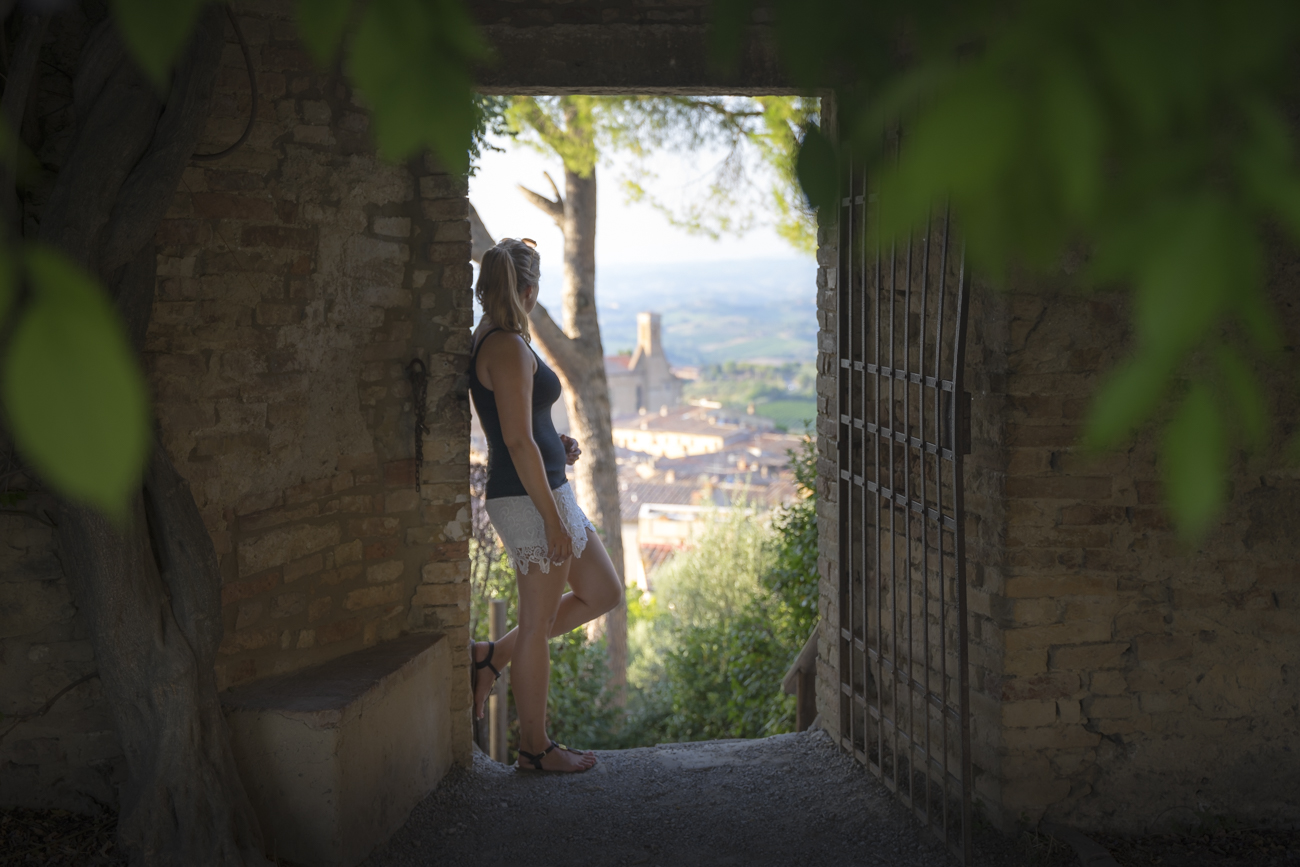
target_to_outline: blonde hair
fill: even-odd
[[[540,255],[524,241],[508,238],[504,238],[483,254],[475,293],[485,313],[498,328],[519,334],[527,341],[531,341],[528,317],[521,298],[521,290],[528,286],[538,286]]]

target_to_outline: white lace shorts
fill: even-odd
[[[527,574],[530,564],[537,563],[543,573],[548,573],[551,565],[547,557],[548,549],[544,521],[530,497],[526,495],[488,499],[484,504],[495,531],[505,547],[512,566],[521,574]],[[552,491],[562,521],[572,540],[573,557],[579,559],[587,543],[587,531],[595,529],[578,504],[572,488],[567,482]]]

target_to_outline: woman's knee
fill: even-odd
[[[606,613],[618,607],[623,601],[624,593],[616,574],[612,574],[605,586],[599,606],[602,610],[602,613]]]

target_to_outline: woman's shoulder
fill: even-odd
[[[530,348],[520,333],[495,328],[478,339],[478,354],[488,360],[503,360],[526,359],[531,362],[532,357]]]

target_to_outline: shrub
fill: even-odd
[[[657,593],[644,599],[629,592],[628,611],[630,660],[624,706],[619,705],[610,689],[605,642],[579,629],[552,640],[552,670],[548,713],[553,737],[580,748],[619,748],[674,741],[765,736],[793,729],[794,699],[781,693],[781,679],[817,621],[816,453],[809,438],[791,458],[802,498],[776,511],[768,523],[743,508],[719,517],[693,548],[673,556],[653,577]],[[506,598],[512,627],[517,597],[514,576],[493,538],[491,544],[471,543],[473,632],[477,640],[486,639],[489,599]]]

